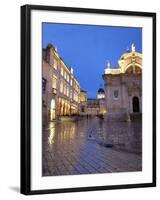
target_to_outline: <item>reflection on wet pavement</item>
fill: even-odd
[[[128,123],[126,122],[106,122],[102,119],[95,117],[94,118],[86,119],[87,118],[77,121],[68,121],[50,122],[49,125],[43,128],[43,154],[42,158],[43,162],[42,173],[43,176],[61,175],[84,174],[97,173],[118,172],[142,171],[142,131],[141,122]]]

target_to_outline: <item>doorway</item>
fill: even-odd
[[[139,98],[137,97],[133,97],[132,101],[133,107],[133,112],[136,113],[134,112],[139,112]]]
[[[53,119],[54,121],[56,117],[55,112],[55,99],[52,99],[51,102],[50,114],[50,118],[51,122]]]

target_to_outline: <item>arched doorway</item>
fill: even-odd
[[[133,97],[132,102],[133,108],[133,112],[140,112],[139,109],[139,101],[138,97],[134,96],[136,97]]]
[[[52,99],[51,101],[50,114],[50,119],[51,121],[55,119],[56,118],[55,111],[55,99]]]

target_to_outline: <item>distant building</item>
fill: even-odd
[[[105,115],[106,113],[106,103],[105,92],[103,88],[101,87],[100,87],[97,94],[97,99],[92,99],[94,98],[90,99],[92,98],[87,99],[87,114],[90,115]]]
[[[80,94],[80,115],[84,116],[87,115],[87,92],[81,89]]]
[[[97,99],[105,99],[105,92],[103,88],[101,87],[100,87],[97,94]]]
[[[116,119],[125,120],[130,120],[133,116],[142,114],[142,54],[135,51],[135,47],[133,43],[130,50],[132,51],[127,51],[123,54],[118,62],[119,66],[115,68],[111,68],[109,63],[107,64],[107,68],[105,69],[105,73],[103,76],[104,82],[105,80],[106,92],[106,100],[107,118],[112,120]]]
[[[87,98],[87,115],[98,115],[100,113],[100,109],[99,100],[97,99],[93,99],[89,98],[88,100]]]
[[[80,94],[80,85],[73,73],[73,69],[68,67],[64,62],[52,44],[50,44],[44,49],[43,50],[43,64],[42,68],[43,72],[42,83],[43,111],[43,115],[45,119],[45,116],[47,120],[53,120],[60,116],[72,115],[79,114]]]

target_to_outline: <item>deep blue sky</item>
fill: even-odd
[[[66,64],[74,69],[74,73],[80,83],[82,89],[87,90],[88,97],[95,98],[97,94],[100,84],[104,87],[104,82],[102,76],[108,60],[110,61],[112,67],[118,67],[118,60],[123,53],[129,48],[130,49],[131,44],[134,43],[136,47],[136,51],[142,52],[142,28],[113,27],[109,26],[99,26],[81,25],[61,24],[43,23],[43,48],[45,48],[48,43],[52,43],[58,50],[58,52]]]

